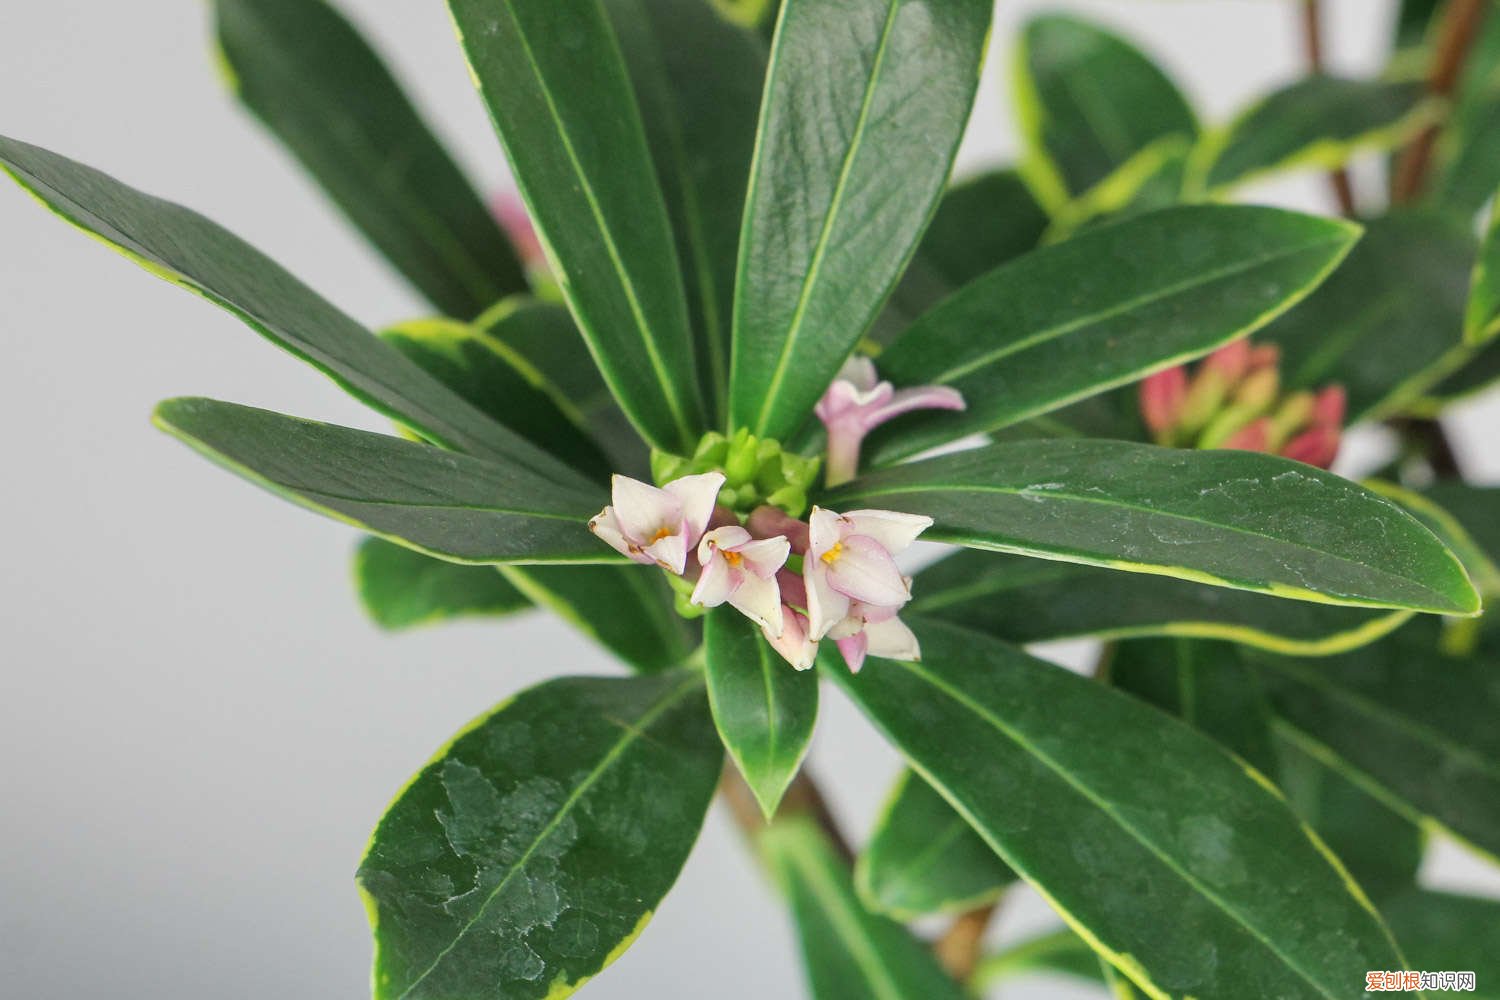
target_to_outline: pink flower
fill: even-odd
[[[910,581],[901,573],[892,556],[907,548],[932,522],[931,518],[889,511],[862,510],[841,514],[814,506],[810,519],[810,545],[803,563],[810,637],[815,641],[838,631],[834,638],[846,638],[857,633],[874,616],[869,609],[898,609],[910,599]]]
[[[790,544],[785,537],[756,539],[745,528],[735,525],[713,529],[703,536],[696,550],[702,572],[690,599],[693,604],[707,608],[718,607],[726,602],[757,623],[773,638],[780,638],[784,627],[780,590],[775,577],[790,555]]]
[[[770,645],[797,670],[806,670],[813,666],[818,652],[818,643],[809,639],[807,629],[807,617],[784,603],[781,607],[781,627],[774,634],[771,629],[763,628],[763,634]]]
[[[638,563],[658,565],[679,576],[685,572],[688,554],[698,543],[713,516],[717,496],[726,479],[722,473],[713,472],[679,478],[660,488],[620,475],[612,476],[612,505],[590,520],[589,527],[601,540]]]
[[[879,380],[874,364],[869,358],[851,356],[815,407],[815,413],[827,429],[827,483],[831,486],[846,482],[857,474],[860,450],[864,436],[876,427],[902,414],[923,409],[964,410],[964,399],[957,391],[947,387],[932,386],[895,390],[890,382]]]
[[[884,658],[915,661],[920,659],[920,649],[918,641],[909,628],[896,617],[895,609],[887,609],[890,614],[866,619],[860,631],[851,636],[834,640],[850,671],[856,673],[860,670],[867,655],[873,655]]]

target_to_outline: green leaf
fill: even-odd
[[[1201,733],[1131,698],[982,635],[916,618],[911,623],[923,647],[921,664],[871,658],[857,676],[826,662],[826,668],[916,768],[1099,953],[1153,996],[1236,998],[1345,997],[1368,969],[1400,968],[1400,959],[1372,907],[1308,834],[1263,777],[1248,770]]]
[[[1443,480],[1432,483],[1421,492],[1424,497],[1444,511],[1457,522],[1457,528],[1448,528],[1450,532],[1467,534],[1474,544],[1491,560],[1500,559],[1500,487],[1475,487],[1459,481]]]
[[[366,538],[358,547],[354,562],[354,577],[359,596],[367,613],[381,627],[396,630],[461,617],[505,615],[531,607],[531,602],[492,567],[463,565],[444,561],[378,538]]]
[[[1500,335],[1500,200],[1494,206],[1472,273],[1464,327],[1466,342],[1473,345],[1483,344]]]
[[[153,417],[155,424],[212,460],[285,499],[388,540],[456,562],[479,563],[522,562],[615,562],[612,552],[589,533],[585,523],[606,501],[602,489],[566,488],[519,467],[508,467],[403,439],[290,417],[264,410],[200,398],[182,398],[160,403]]]
[[[1084,21],[1060,14],[1035,17],[1025,25],[1014,64],[1017,112],[1030,153],[1023,169],[1049,210],[1095,186],[1154,141],[1169,135],[1195,136],[1199,130],[1192,110],[1178,88],[1152,61],[1125,40]]]
[[[1384,904],[1382,909],[1413,969],[1436,971],[1472,971],[1475,975],[1475,991],[1467,994],[1479,1000],[1495,1000],[1500,997],[1500,901],[1414,888]]]
[[[688,312],[669,221],[619,47],[600,3],[560,4],[547,0],[448,0],[469,64],[491,113],[518,184],[579,327],[605,379],[635,426],[652,445],[681,453],[690,451],[706,427],[697,382]]]
[[[944,973],[926,947],[898,924],[864,909],[854,891],[848,871],[819,830],[805,817],[777,821],[760,840],[767,858],[790,900],[813,1000],[963,1000],[965,992]]]
[[[1354,878],[1384,912],[1386,902],[1394,893],[1414,886],[1423,855],[1425,836],[1420,828],[1332,768],[1283,738],[1274,741],[1279,763],[1277,782],[1293,808],[1328,845]]]
[[[582,420],[590,435],[608,454],[613,471],[649,480],[649,448],[635,431],[611,394],[570,314],[565,308],[525,297],[512,297],[501,301],[475,321],[475,325],[525,359],[566,404],[563,408]]]
[[[987,446],[869,473],[820,501],[837,510],[871,507],[931,516],[936,522],[923,537],[970,547],[1155,574],[1324,603],[1473,615],[1480,601],[1455,554],[1398,506],[1339,476],[1278,457],[1242,451],[1181,451],[1125,442],[1073,439],[1024,441]]]
[[[1500,491],[1471,487],[1459,482],[1448,486],[1438,483],[1426,493],[1417,493],[1391,483],[1378,480],[1366,480],[1367,487],[1398,504],[1425,526],[1460,558],[1476,588],[1484,595],[1500,594],[1500,569],[1490,552],[1500,552],[1495,525],[1495,513],[1500,510]],[[1448,498],[1463,511],[1464,519],[1457,517],[1436,500],[1434,492]],[[1467,530],[1466,521],[1484,530],[1491,541],[1489,545],[1482,545]]]
[[[905,330],[917,317],[967,282],[1037,247],[1047,229],[1049,218],[1016,172],[1012,170],[995,170],[961,181],[946,190],[911,263],[867,337],[877,345],[885,345]]]
[[[1244,112],[1221,133],[1205,141],[1197,157],[1198,185],[1217,195],[1273,172],[1307,168],[1329,169],[1343,165],[1358,152],[1396,148],[1434,119],[1439,107],[1429,99],[1425,81],[1351,80],[1319,75],[1306,77],[1268,95]]]
[[[93,169],[34,146],[0,137],[0,167],[63,219],[106,243],[150,272],[225,308],[267,339],[322,371],[356,398],[436,443],[477,455],[504,460],[578,488],[584,480],[555,459],[489,419],[248,244],[195,212],[134,190]]]
[[[1070,929],[1064,929],[1026,939],[982,960],[971,981],[972,988],[983,991],[1022,975],[1041,973],[1059,973],[1095,982],[1102,982],[1101,962],[1086,942]]]
[[[369,908],[376,947],[372,986],[376,1000],[453,998],[504,1000],[568,996],[622,953],[642,929],[676,878],[696,838],[720,773],[722,757],[704,702],[701,676],[674,673],[648,679],[564,678],[529,689],[465,729],[414,778],[380,821],[356,876]]]
[[[1474,215],[1493,194],[1500,181],[1500,78],[1500,19],[1484,18],[1466,56],[1447,121],[1437,143],[1428,201],[1466,217]]]
[[[1448,657],[1439,651],[1437,622],[1417,621],[1382,642],[1353,653],[1312,663],[1257,654],[1252,661],[1265,673],[1276,712],[1285,723],[1278,730],[1298,746],[1333,767],[1407,819],[1427,829],[1442,829],[1492,855],[1500,856],[1500,732],[1494,725],[1500,702],[1493,661]]]
[[[869,908],[903,921],[929,914],[958,914],[996,900],[1018,878],[963,818],[920,777],[908,769],[899,777],[864,851],[858,858],[854,880],[861,898]]]
[[[1359,234],[1351,224],[1271,209],[1241,206],[1190,206],[1163,210],[1087,231],[1070,240],[1035,251],[973,281],[924,315],[880,357],[881,374],[898,385],[946,384],[965,394],[966,412],[920,413],[875,432],[868,446],[869,460],[879,465],[970,434],[994,431],[1201,355],[1262,326],[1308,294],[1345,255]]]
[[[704,632],[708,691],[714,719],[722,740],[768,820],[774,815],[786,789],[797,772],[810,744],[818,709],[818,684],[815,672],[795,670],[778,655],[762,637],[760,628],[731,607],[725,606],[708,612]]]
[[[684,284],[692,314],[701,384],[707,387],[712,421],[718,424],[726,411],[734,285],[741,225],[767,57],[765,43],[756,35],[725,20],[708,0],[605,0],[633,83],[682,263]]]
[[[1414,416],[1437,417],[1450,405],[1470,399],[1500,382],[1500,343],[1490,341],[1473,354],[1463,357],[1458,370],[1440,381],[1407,408]]]
[[[1410,617],[1410,613],[1293,602],[1269,596],[1165,578],[1144,586],[1134,575],[1103,568],[987,552],[963,551],[948,557],[916,574],[911,611],[960,624],[1018,644],[1084,637],[1118,639],[1153,636],[1230,640],[1292,655],[1324,655],[1358,647],[1394,629]]]
[[[485,414],[574,468],[587,472],[596,480],[606,479],[610,463],[585,430],[585,417],[566,394],[548,380],[545,374],[501,338],[470,324],[448,319],[427,319],[407,322],[381,332],[382,339]]]
[[[506,565],[499,568],[504,577],[533,602],[552,611],[637,670],[648,673],[682,665],[698,646],[697,629],[674,612],[672,591],[664,575],[650,567],[631,565],[584,566]]]
[[[1244,665],[1237,647],[1229,643],[1172,639],[1164,640],[1134,640],[1118,644],[1107,662],[1108,682],[1172,714],[1215,740],[1262,773],[1273,774],[1277,761],[1273,754],[1270,712],[1258,676]]]
[[[445,314],[469,320],[500,298],[526,289],[525,273],[502,229],[373,49],[350,22],[323,0],[215,0],[218,40],[226,77],[238,97],[290,150],[356,226],[430,302]]]
[[[1381,419],[1401,410],[1461,362],[1463,319],[1475,244],[1465,227],[1446,216],[1427,212],[1405,211],[1368,221],[1364,237],[1340,268],[1305,302],[1266,328],[1260,336],[1281,345],[1283,378],[1291,389],[1304,389],[1338,382],[1348,391],[1350,421]]]
[[[1154,141],[1142,149],[1093,187],[1053,210],[1053,223],[1047,234],[1047,242],[1058,242],[1086,225],[1095,225],[1173,206],[1181,201],[1193,142],[1186,136],[1174,133]]]
[[[886,299],[904,269],[939,198],[973,101],[992,11],[990,0],[956,0],[936,5],[914,0],[785,0],[773,47],[742,234],[734,314],[729,423],[765,437],[786,438],[800,427]]]

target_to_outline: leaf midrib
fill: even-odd
[[[1159,850],[1153,842],[1120,815],[1107,801],[1019,733],[1013,730],[981,704],[966,693],[926,670],[920,662],[888,661],[923,680],[983,721],[1039,762],[1106,816],[1115,821],[1117,826],[1185,882],[1258,941],[1290,970],[1316,989],[1321,995],[1334,1000],[1335,996],[1285,954],[1240,912],[1184,869],[1169,855]]]
[[[1206,272],[1199,272],[1185,280],[1169,284],[1099,310],[1039,330],[967,362],[932,376],[930,381],[946,385],[1005,359],[1010,356],[1119,316],[1137,308],[1177,296],[1185,292],[1314,250],[1342,245],[1346,240],[1326,238],[1250,258],[1229,266]],[[1299,282],[1299,289],[1306,286],[1307,281]],[[899,340],[892,350],[901,345]]]
[[[829,243],[843,205],[854,163],[864,141],[875,92],[880,80],[902,0],[889,0],[887,13],[848,149],[845,154],[832,198],[799,293],[790,323],[779,353],[777,363],[755,422],[757,433],[764,433],[769,414],[780,393],[793,350],[801,335],[812,292],[826,257]]]
[[[511,864],[502,879],[486,897],[474,914],[456,933],[453,941],[436,955],[428,966],[396,999],[405,1000],[433,972],[484,916],[489,906],[509,884],[512,878],[523,870],[540,847],[562,822],[573,808],[631,744],[646,737],[646,729],[702,682],[696,675],[663,696],[632,724],[614,720],[624,732],[599,762],[571,792],[541,831],[536,835],[521,856]]]
[[[1087,497],[1058,490],[1049,490],[1044,493],[1030,492],[1022,488],[979,485],[923,485],[901,488],[852,490],[847,496],[852,499],[867,499],[873,497],[930,492],[971,492],[1033,497],[1044,500],[1055,499],[1125,509],[1171,520],[1176,520],[1245,535],[1323,556],[1345,565],[1367,570],[1383,578],[1400,581],[1437,596],[1442,595],[1421,583],[1385,570],[1301,543],[1252,530],[1119,500]],[[1334,596],[1369,602],[1379,599],[1345,594],[1330,594]],[[936,538],[946,530],[940,523],[929,537]],[[1311,591],[1304,583],[1298,582],[1297,587]],[[1221,579],[1233,579],[1216,574],[1211,575]],[[1154,563],[1161,566],[1177,565],[1170,563]],[[1386,605],[1366,604],[1381,607]]]

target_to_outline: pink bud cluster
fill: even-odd
[[[597,537],[636,562],[655,565],[693,583],[690,602],[706,609],[728,604],[760,626],[768,642],[799,671],[813,666],[821,639],[833,639],[851,670],[858,671],[867,655],[914,660],[921,654],[916,638],[896,615],[911,598],[911,579],[903,575],[893,559],[933,523],[930,518],[890,511],[860,510],[841,514],[815,506],[806,523],[768,505],[755,509],[743,525],[730,509],[715,504],[724,475],[716,472],[679,478],[659,488],[617,474],[612,481],[612,503],[588,523]]]
[[[1280,355],[1276,345],[1252,345],[1242,338],[1212,353],[1190,374],[1185,365],[1166,369],[1144,379],[1139,390],[1142,419],[1158,444],[1174,447],[1225,448],[1267,452],[1327,469],[1338,454],[1346,408],[1346,395],[1341,386],[1329,386],[1317,392],[1282,393],[1280,383]]]

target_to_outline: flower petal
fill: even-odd
[[[851,600],[832,587],[828,578],[828,567],[819,560],[809,558],[805,564],[804,578],[807,594],[808,626],[809,637],[814,641],[821,639],[836,625],[848,616]]]
[[[717,607],[729,599],[735,588],[737,576],[721,556],[716,555],[702,563],[702,572],[690,598],[690,603],[701,607],[710,608]]]
[[[628,477],[616,474],[611,479],[613,507],[621,533],[632,543],[643,548],[655,541],[660,532],[679,533],[683,517],[683,506],[677,498],[666,491]]]
[[[697,554],[700,564],[707,568],[710,561],[714,559],[716,552],[728,549],[736,549],[747,542],[752,541],[752,536],[744,528],[734,525],[712,529],[704,534],[697,546]]]
[[[728,597],[728,603],[760,626],[772,637],[779,638],[784,628],[779,589],[775,579],[764,579],[749,573],[740,573],[738,583]]]
[[[664,490],[679,501],[687,532],[687,545],[696,545],[712,517],[718,494],[726,480],[724,474],[718,471],[682,477],[666,484]]]
[[[858,673],[864,662],[868,649],[869,642],[866,633],[862,631],[852,636],[837,640],[836,644],[846,663],[852,673]]]
[[[685,572],[688,549],[686,541],[682,533],[666,536],[650,544],[643,547],[643,551],[651,557],[660,567],[680,576]]]
[[[826,563],[828,584],[835,590],[855,600],[870,604],[886,606],[903,604],[910,598],[910,592],[900,571],[887,549],[872,537],[853,533],[844,539],[835,559]]]
[[[796,669],[801,670],[809,669],[815,661],[817,653],[817,643],[809,639],[806,627],[807,619],[783,604],[782,609],[782,626],[779,635],[773,635],[770,630],[763,630],[764,635],[773,648]]]
[[[645,555],[624,536],[612,507],[607,507],[587,523],[590,531],[612,548],[636,562],[652,566],[655,561],[650,557]]]
[[[908,548],[917,537],[934,523],[933,518],[892,511],[867,509],[848,512],[843,517],[848,525],[850,534],[868,536],[876,541],[893,555]]]
[[[783,537],[747,541],[736,547],[736,551],[744,560],[744,564],[750,573],[763,579],[770,579],[786,564],[791,549],[789,541]]]
[[[862,634],[867,641],[868,654],[889,659],[916,661],[921,659],[920,646],[918,640],[908,627],[896,617],[882,622],[868,624]]]
[[[960,411],[966,409],[965,399],[957,390],[942,386],[925,386],[903,389],[895,392],[887,403],[869,408],[863,415],[863,427],[868,431],[894,418],[910,412],[929,409],[936,409]]]
[[[850,528],[838,513],[814,505],[809,516],[809,544],[808,553],[811,558],[819,558],[840,541]]]

